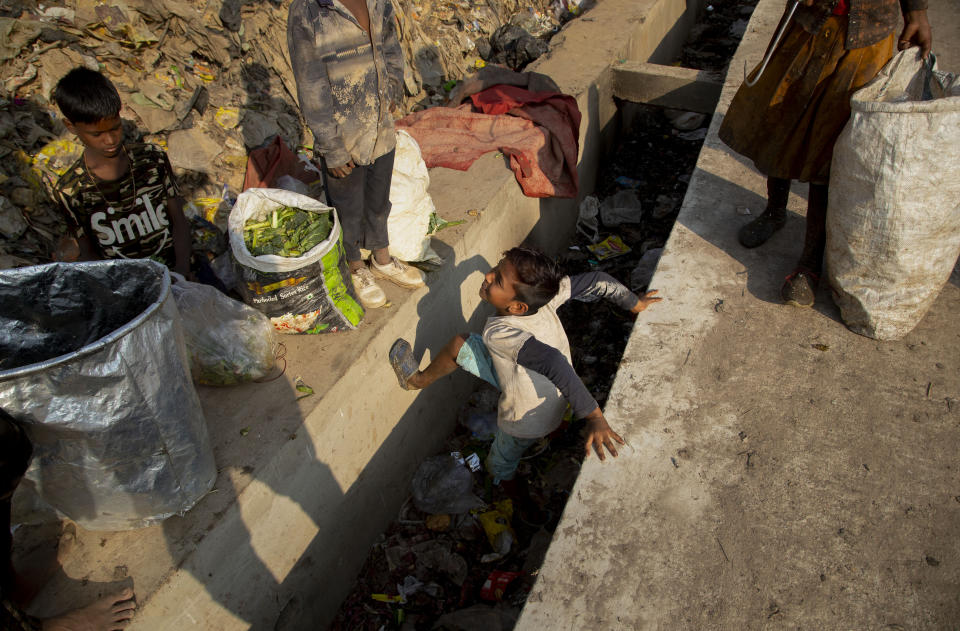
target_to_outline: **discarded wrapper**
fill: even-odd
[[[512,572],[508,571],[494,570],[489,574],[482,587],[480,595],[484,600],[493,601],[501,601],[508,586],[517,578],[522,576],[522,572]]]
[[[625,254],[631,251],[631,248],[625,244],[619,236],[615,235],[611,235],[602,241],[596,244],[587,246],[590,251],[600,260],[611,258]]]
[[[494,552],[483,556],[480,561],[484,563],[495,561],[509,554],[513,541],[517,539],[510,522],[513,514],[513,508],[511,499],[495,502],[492,509],[478,514],[477,517],[483,528]]]
[[[481,467],[480,459],[477,453],[473,453],[466,457],[465,462],[472,472],[476,472],[480,471]]]

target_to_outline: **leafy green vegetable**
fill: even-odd
[[[443,229],[465,223],[465,220],[448,221],[439,216],[435,211],[430,214],[429,224],[427,232],[428,235],[434,234]]]
[[[246,222],[243,230],[246,247],[253,257],[270,254],[286,257],[297,257],[317,246],[328,237],[332,228],[330,213],[314,213],[286,206],[282,206],[274,210],[261,221],[251,219]]]

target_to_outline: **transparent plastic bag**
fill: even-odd
[[[419,510],[431,514],[448,514],[463,513],[484,504],[472,491],[474,477],[463,463],[450,454],[428,457],[420,466],[413,478],[412,485],[414,503]]]
[[[213,287],[185,280],[177,274],[176,281],[170,288],[181,316],[193,380],[199,384],[216,386],[233,385],[261,378],[272,372],[276,362],[276,343],[274,327],[265,315],[250,307],[225,295]]]

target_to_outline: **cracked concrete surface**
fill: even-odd
[[[780,304],[777,288],[801,249],[805,186],[794,187],[789,225],[760,249],[746,250],[737,244],[738,205],[763,210],[764,179],[715,137],[723,114],[742,78],[739,69],[760,59],[783,8],[781,0],[761,0],[735,59],[679,217],[651,285],[666,299],[639,316],[605,411],[612,424],[632,445],[617,461],[586,462],[517,629],[696,629],[829,628],[884,629],[955,628],[960,620],[960,487],[957,454],[960,443],[960,267],[920,325],[901,342],[879,342],[848,332],[824,287],[814,309],[801,310]],[[931,0],[930,16],[942,68],[960,71],[960,22],[950,0]]]

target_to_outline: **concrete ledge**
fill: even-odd
[[[806,186],[795,186],[787,226],[760,249],[746,250],[736,242],[737,228],[748,220],[735,211],[744,206],[757,215],[765,206],[765,178],[720,142],[716,133],[742,77],[741,68],[756,66],[784,8],[783,0],[760,0],[734,59],[682,207],[651,284],[666,299],[640,315],[627,346],[604,413],[630,444],[616,461],[586,460],[516,630],[615,629],[794,629],[954,628],[960,617],[960,552],[956,545],[960,512],[956,494],[956,456],[960,438],[960,342],[955,315],[960,306],[960,266],[920,325],[901,342],[878,342],[848,332],[831,302],[829,288],[821,287],[815,309],[797,309],[781,304],[778,286],[801,252]],[[952,0],[930,0],[934,33],[955,33],[960,22]],[[947,40],[941,59],[960,60],[960,47]]]
[[[433,245],[448,263],[428,279],[428,287],[411,293],[386,286],[393,307],[370,312],[358,331],[317,337],[285,335],[287,373],[275,382],[223,389],[199,388],[220,472],[215,489],[183,518],[171,518],[159,526],[131,532],[106,533],[72,530],[61,541],[62,572],[48,582],[31,612],[44,616],[84,604],[117,583],[134,582],[141,607],[131,630],[188,629],[294,629],[326,627],[349,588],[374,539],[398,512],[417,464],[437,449],[451,429],[460,403],[474,385],[467,375],[454,375],[426,392],[412,393],[399,389],[385,356],[394,338],[407,337],[425,360],[456,332],[479,329],[486,314],[476,293],[482,274],[504,250],[526,239],[550,251],[562,245],[572,231],[578,200],[541,200],[524,197],[501,156],[486,155],[464,173],[441,169],[431,171],[431,192],[441,215],[468,223],[444,231]],[[617,125],[608,66],[614,59],[644,59],[670,48],[698,0],[602,0],[584,17],[571,23],[555,38],[551,53],[529,69],[551,75],[564,92],[575,95],[582,112],[580,177],[582,195],[593,191],[597,161]],[[318,394],[300,400],[293,383],[299,375]]]
[[[723,76],[717,73],[672,66],[666,66],[642,62],[625,62],[612,65],[614,97],[629,101],[708,114],[712,114],[718,101],[723,84]]]

